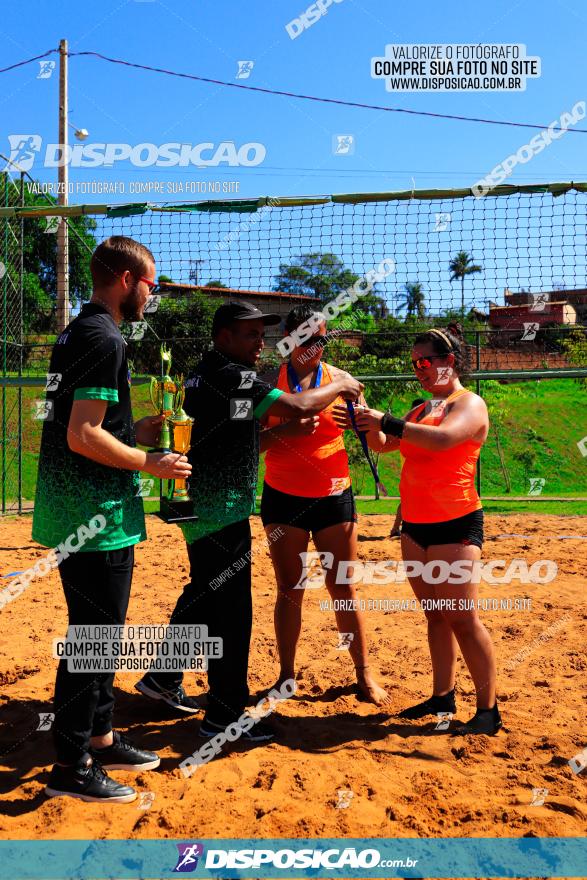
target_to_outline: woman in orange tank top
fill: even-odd
[[[477,709],[473,718],[452,732],[459,734],[479,733],[494,734],[501,726],[495,688],[496,671],[493,646],[490,637],[477,612],[479,585],[478,565],[483,541],[483,510],[475,485],[476,464],[490,425],[486,405],[480,397],[462,386],[459,377],[465,367],[466,349],[456,326],[453,331],[434,329],[417,336],[412,353],[412,363],[422,388],[433,395],[433,399],[413,409],[402,420],[372,409],[358,410],[356,414],[357,427],[368,432],[368,444],[376,451],[399,450],[404,459],[400,482],[402,521],[401,539],[402,555],[412,588],[424,607],[428,625],[428,640],[433,670],[433,692],[431,697],[400,712],[401,717],[414,719],[443,712],[456,713],[455,684],[457,652],[459,647],[475,684]],[[337,407],[336,418],[339,424],[349,426],[345,407]]]
[[[332,414],[334,403],[345,404],[340,396],[316,417],[291,421],[268,417],[261,435],[261,452],[265,451],[265,478],[261,506],[261,517],[270,542],[270,550],[277,581],[277,592],[274,620],[281,669],[277,684],[295,677],[296,650],[301,630],[303,596],[307,588],[326,585],[339,632],[339,644],[333,643],[330,649],[348,649],[355,666],[358,688],[365,698],[376,704],[388,704],[389,696],[377,683],[368,666],[365,630],[354,586],[348,583],[337,583],[340,562],[347,564],[344,570],[346,581],[352,573],[352,563],[357,557],[357,520],[342,429],[336,423]],[[341,371],[321,360],[326,337],[326,323],[321,321],[305,344],[294,348],[289,359],[273,377],[264,377],[285,392],[293,393],[330,383]],[[303,306],[292,310],[286,320],[286,333],[290,334],[315,315],[313,309]],[[317,552],[307,553],[311,533]],[[281,536],[275,540],[269,538],[278,528]],[[322,571],[317,582],[314,565]]]

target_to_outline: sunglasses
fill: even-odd
[[[448,356],[447,355],[435,355],[423,357],[418,358],[412,361],[412,365],[414,369],[426,369],[432,366],[431,360],[436,359],[444,359]]]
[[[140,276],[138,280],[142,281],[148,285],[150,290],[150,294],[153,294],[157,292],[159,288],[159,284],[148,279],[144,276]]]
[[[309,338],[301,343],[301,347],[308,347],[316,345],[316,346],[323,347],[328,344],[328,340],[326,336],[322,335],[317,335]]]

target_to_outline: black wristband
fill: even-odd
[[[386,434],[399,438],[403,436],[405,425],[405,420],[396,418],[391,413],[387,412],[383,415],[381,422],[381,431]]]

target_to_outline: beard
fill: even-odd
[[[138,288],[139,282],[135,282],[125,300],[120,303],[120,310],[122,317],[125,321],[132,322],[141,320],[143,316],[143,310],[142,299]]]

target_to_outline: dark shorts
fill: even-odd
[[[341,523],[358,521],[351,486],[338,495],[315,498],[291,495],[274,489],[264,482],[260,513],[264,527],[271,524],[293,526],[314,534],[325,528]]]
[[[459,518],[435,523],[411,523],[406,521],[402,521],[402,533],[407,535],[423,549],[427,549],[430,545],[453,544],[474,545],[482,548],[484,535],[483,528],[484,519],[482,508]]]

